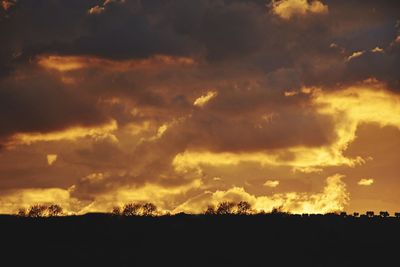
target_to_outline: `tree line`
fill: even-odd
[[[251,215],[264,214],[287,215],[291,215],[290,213],[283,211],[282,207],[273,208],[271,212],[267,213],[263,211],[259,212],[253,209],[250,203],[246,201],[235,202],[224,201],[215,206],[210,204],[202,214],[207,215]],[[113,207],[110,213],[114,216],[151,216],[170,215],[169,213],[163,214],[156,205],[150,202],[145,203],[128,203],[122,206],[117,206]],[[67,215],[59,204],[52,204],[46,205],[40,204],[36,204],[27,209],[25,208],[20,208],[17,213],[18,216],[35,218],[42,217],[54,217]],[[346,212],[334,213],[329,213],[324,215],[335,215],[343,217],[380,217],[385,218],[391,215],[386,211],[382,211],[376,214],[372,211],[368,211],[362,215],[357,212],[348,215]],[[400,219],[400,212],[396,212],[394,216]],[[309,216],[309,214],[303,214],[300,216]]]

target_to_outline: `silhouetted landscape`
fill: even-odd
[[[396,259],[400,240],[400,213],[391,215],[386,212],[349,215],[345,213],[318,215],[309,214],[295,215],[282,212],[276,209],[270,213],[256,214],[230,209],[235,205],[241,207],[246,211],[251,208],[243,202],[237,204],[225,202],[219,204],[211,213],[211,206],[204,214],[198,215],[181,214],[156,216],[156,207],[150,203],[142,205],[135,203],[127,204],[119,210],[115,208],[111,213],[92,213],[76,216],[61,216],[62,208],[56,205],[44,206],[32,206],[27,213],[15,215],[4,215],[0,217],[2,248],[2,258],[14,263],[6,266],[200,266],[387,266]],[[138,213],[142,207],[148,213]],[[43,213],[46,208],[54,213]]]

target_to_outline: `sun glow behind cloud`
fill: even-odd
[[[352,167],[365,162],[361,157],[349,158],[343,155],[348,146],[356,137],[356,131],[358,126],[363,123],[377,123],[382,126],[390,125],[400,128],[400,97],[385,90],[382,84],[372,84],[368,82],[362,85],[346,88],[348,89],[329,92],[325,92],[321,90],[301,90],[304,92],[312,94],[312,102],[318,113],[332,117],[335,123],[335,129],[336,137],[333,143],[320,147],[293,147],[267,152],[239,153],[225,152],[199,151],[186,151],[177,155],[174,159],[173,164],[178,172],[183,172],[201,167],[203,165],[219,166],[226,165],[237,165],[244,162],[254,162],[262,165],[279,166],[287,166],[291,167],[296,171],[309,172],[320,171],[322,167],[346,165]],[[284,155],[291,155],[291,157],[284,157]]]
[[[238,202],[243,200],[249,202],[252,206],[255,212],[271,212],[275,207],[283,211],[297,214],[302,213],[325,213],[343,210],[349,199],[349,195],[345,184],[342,180],[343,176],[338,174],[326,179],[326,184],[321,193],[306,193],[290,192],[270,195],[258,196],[250,194],[240,187],[233,187],[225,191],[219,190],[213,192],[207,191],[188,200],[176,207],[170,205],[180,196],[186,194],[189,190],[200,189],[203,185],[202,180],[196,179],[185,185],[166,188],[155,184],[149,184],[139,187],[122,187],[113,191],[98,195],[93,201],[82,201],[73,197],[74,187],[67,189],[52,188],[48,189],[27,189],[16,191],[0,197],[0,213],[15,213],[18,208],[24,207],[26,208],[33,204],[49,204],[56,203],[64,207],[65,214],[83,214],[89,212],[99,211],[108,212],[114,207],[134,202],[152,202],[156,204],[159,209],[159,214],[170,213],[175,214],[181,212],[195,213],[200,213],[204,212],[208,205],[216,205],[223,201],[229,201]],[[99,175],[91,175],[90,179],[98,179]],[[101,179],[107,179],[107,177],[101,176]]]
[[[204,211],[209,204],[217,206],[219,202],[227,201],[238,202],[243,200],[249,202],[252,206],[255,212],[269,212],[276,208],[286,212],[295,213],[321,213],[336,212],[344,209],[349,200],[349,194],[347,191],[345,183],[342,181],[343,175],[336,174],[326,179],[326,185],[321,193],[312,194],[293,192],[261,196],[257,196],[250,194],[240,187],[234,187],[224,191],[219,190],[214,192],[206,192],[187,201],[175,209],[174,212],[181,212],[200,213]]]

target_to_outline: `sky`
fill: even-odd
[[[223,201],[248,201],[255,211],[270,211],[274,208],[293,213],[364,212],[368,210],[400,211],[400,5],[399,1],[311,0],[70,0],[1,0],[0,12],[0,213],[14,213],[20,208],[36,204],[58,203],[67,213],[108,212],[114,207],[133,202],[152,202],[163,212],[199,213]]]

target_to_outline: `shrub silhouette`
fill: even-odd
[[[125,216],[132,216],[139,215],[140,213],[141,208],[142,210],[142,205],[137,203],[130,203],[125,205],[122,211],[122,215]]]
[[[31,206],[27,214],[28,217],[36,218],[40,217],[44,217],[45,215],[46,209],[47,211],[47,206],[43,205],[35,205]]]
[[[276,214],[274,215],[286,213],[283,211],[283,207],[281,206],[277,207],[276,207],[272,209],[271,214]]]
[[[249,203],[245,201],[240,201],[237,205],[237,214],[242,215],[246,215],[250,213],[251,211],[251,207],[250,203]]]
[[[157,207],[152,203],[146,203],[142,205],[142,214],[145,216],[154,216],[157,210]]]
[[[25,208],[20,208],[19,210],[18,208],[17,216],[24,217],[28,216],[27,215],[27,212]]]
[[[221,215],[225,215],[232,214],[233,212],[233,210],[236,205],[234,202],[226,202],[228,201],[219,203],[218,208],[217,206],[216,214]]]
[[[61,206],[57,204],[53,204],[47,207],[48,215],[48,216],[52,217],[59,216],[63,214],[63,210]]]

